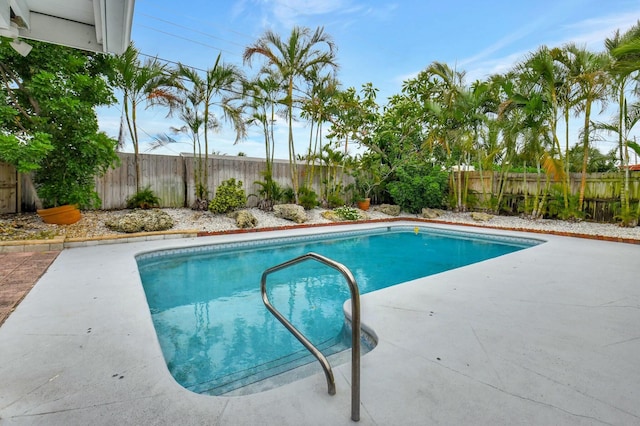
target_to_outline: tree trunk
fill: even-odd
[[[581,183],[580,187],[578,207],[578,211],[583,211],[583,206],[584,196],[586,185],[586,175],[588,163],[589,153],[589,126],[590,120],[591,100],[587,98],[586,102],[584,118],[583,145],[583,159],[581,175]]]

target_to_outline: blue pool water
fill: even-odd
[[[265,308],[260,297],[260,278],[265,269],[309,252],[321,254],[347,266],[356,278],[361,294],[513,252],[540,243],[534,240],[408,227],[390,227],[371,231],[360,231],[312,237],[291,238],[262,242],[250,242],[157,252],[137,257],[140,274],[162,350],[171,373],[182,386],[195,392],[219,395],[278,374],[314,360],[303,347]],[[270,275],[267,283],[268,295],[273,305],[327,356],[347,349],[350,345],[350,336],[341,306],[350,297],[348,286],[339,272],[320,263],[308,261]]]

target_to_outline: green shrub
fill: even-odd
[[[332,210],[336,213],[336,215],[342,219],[347,220],[356,220],[360,219],[360,214],[358,210],[358,209],[351,207],[345,206],[341,206],[343,207],[338,207]]]
[[[327,203],[329,208],[335,208],[344,205],[344,200],[340,195],[333,193],[335,194],[331,194],[328,196]]]
[[[217,189],[214,197],[209,204],[209,210],[213,213],[227,213],[245,206],[247,198],[244,190],[242,187],[242,181],[236,181],[234,177],[225,181],[223,181]]]
[[[294,203],[295,201],[295,193],[293,189],[294,188],[288,187],[283,190],[281,199],[284,203],[289,204]]]
[[[568,204],[565,208],[564,197],[561,185],[555,183],[551,188],[547,205],[547,217],[556,219],[567,220],[583,220],[586,216],[585,212],[579,210],[579,194],[569,194],[567,200]]]
[[[161,199],[147,186],[130,197],[126,201],[126,205],[128,209],[137,209],[135,208],[147,209],[157,207],[159,207]]]
[[[435,169],[430,164],[413,161],[396,168],[396,179],[387,185],[390,194],[395,204],[401,206],[401,209],[413,213],[419,213],[424,207],[433,208],[441,208],[446,204],[448,185],[448,173]]]
[[[319,204],[317,194],[311,189],[304,187],[300,187],[298,192],[299,200],[299,204],[304,207],[305,210],[310,210],[314,208]]]
[[[263,173],[265,177],[263,181],[254,181],[254,184],[260,186],[258,193],[259,196],[258,207],[263,210],[268,211],[273,211],[273,205],[282,200],[283,198],[284,191],[278,182],[272,179],[270,175]]]

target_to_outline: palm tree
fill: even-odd
[[[115,79],[115,86],[123,91],[123,112],[134,149],[136,193],[140,191],[141,181],[141,175],[139,155],[140,143],[137,125],[137,107],[144,102],[148,105],[159,103],[160,98],[170,103],[172,97],[167,88],[172,85],[172,78],[166,66],[162,64],[155,58],[149,58],[142,64],[139,58],[140,53],[131,43],[124,53],[115,57],[114,63]]]
[[[559,81],[561,82],[558,88],[558,102],[562,109],[564,118],[565,132],[565,149],[563,197],[564,199],[564,208],[566,212],[570,212],[569,205],[570,169],[571,168],[570,161],[568,154],[570,150],[570,137],[571,113],[576,107],[579,90],[575,80],[573,77],[580,73],[576,70],[577,64],[575,56],[565,48],[555,48],[550,51],[553,59],[559,66]]]
[[[175,86],[177,93],[178,102],[173,102],[170,106],[172,112],[177,109],[180,117],[187,125],[180,130],[190,134],[193,143],[195,167],[194,172],[196,196],[196,208],[207,209],[209,193],[208,182],[209,132],[218,130],[222,124],[214,113],[216,108],[221,111],[222,118],[230,121],[236,133],[236,142],[246,134],[246,129],[243,117],[243,107],[233,102],[241,99],[244,77],[236,66],[224,64],[219,54],[213,67],[206,70],[203,78],[194,68],[179,64],[176,73],[177,78]],[[201,146],[201,134],[204,141],[204,147]]]
[[[281,87],[280,78],[275,74],[273,70],[267,69],[260,75],[254,79],[245,82],[245,97],[247,113],[247,124],[260,124],[264,136],[266,169],[264,173],[266,182],[271,181],[273,173],[272,170],[274,158],[275,148],[274,127],[278,113],[277,108],[279,101],[278,94]]]
[[[613,94],[618,104],[618,118],[615,128],[618,138],[619,161],[624,174],[623,183],[620,193],[622,225],[636,225],[640,211],[634,216],[631,212],[629,196],[629,183],[628,152],[629,142],[628,137],[632,128],[638,121],[634,112],[637,108],[628,109],[627,100],[627,94],[630,86],[637,76],[640,68],[640,51],[637,47],[640,43],[640,20],[636,25],[623,34],[616,30],[614,37],[605,39],[605,45],[607,52],[611,57],[609,72],[613,82]]]
[[[434,62],[423,71],[424,77],[419,76],[418,81],[425,80],[425,84],[417,91],[426,97],[423,102],[427,112],[433,120],[427,140],[438,140],[446,149],[450,163],[456,162],[458,170],[456,183],[456,173],[451,174],[453,192],[457,202],[456,209],[466,211],[466,199],[465,194],[467,188],[462,186],[462,163],[467,162],[468,158],[464,158],[471,149],[471,140],[466,128],[462,126],[459,106],[461,105],[460,99],[465,89],[464,77],[466,73],[450,68],[446,63]],[[410,90],[406,86],[403,90]]]
[[[324,123],[330,120],[330,104],[332,99],[338,92],[339,83],[333,74],[319,75],[316,70],[312,70],[310,74],[308,99],[304,100],[302,106],[301,117],[306,119],[310,122],[309,143],[306,157],[307,179],[306,186],[311,188],[315,179],[316,160],[320,158],[323,147],[322,142],[323,136],[322,132]]]
[[[565,176],[565,161],[557,134],[558,115],[560,108],[560,99],[566,75],[557,60],[558,50],[542,46],[516,67],[520,88],[518,97],[522,98],[527,110],[535,114],[538,119],[535,124],[540,129],[546,129],[552,145],[544,151],[542,164],[548,177],[552,177],[556,181],[561,182],[565,206],[568,210],[568,186]],[[543,194],[541,205],[542,208],[549,186],[549,180],[547,180],[547,190]],[[541,140],[547,140],[544,136]]]
[[[603,54],[597,53],[593,53],[583,48],[579,48],[574,45],[568,45],[565,49],[573,58],[572,63],[573,65],[570,71],[569,79],[575,82],[578,88],[576,105],[579,111],[583,112],[584,118],[584,122],[582,134],[583,156],[581,174],[581,182],[577,209],[582,212],[586,183],[586,176],[589,157],[589,145],[591,129],[591,111],[593,103],[598,101],[605,102],[609,81],[607,72],[607,57]]]
[[[209,142],[208,135],[208,130],[216,128],[210,125],[211,121],[216,122],[212,109],[217,108],[221,113],[223,118],[231,124],[236,133],[236,138],[234,143],[236,143],[246,135],[246,127],[243,115],[243,107],[237,103],[242,97],[242,89],[245,78],[243,74],[237,66],[221,62],[221,55],[219,54],[212,68],[207,69],[202,89],[204,111],[203,112],[203,122],[205,130],[204,136],[205,146],[205,164],[208,165]],[[206,165],[204,171],[204,178],[205,186],[208,181],[208,168]]]
[[[309,28],[296,26],[292,30],[287,40],[283,41],[280,36],[269,30],[259,38],[256,43],[246,48],[243,57],[245,63],[251,64],[252,58],[256,55],[264,57],[267,63],[265,67],[277,69],[278,74],[282,76],[286,95],[284,101],[286,105],[289,131],[288,139],[290,168],[292,184],[297,203],[299,185],[293,132],[294,108],[294,92],[298,87],[299,80],[306,81],[311,69],[320,69],[327,67],[336,70],[337,66],[335,59],[335,48],[332,38],[324,32],[321,26],[312,33]]]
[[[204,127],[206,135],[206,126],[218,126],[217,122],[210,120],[205,124],[205,119],[202,110],[204,99],[204,81],[195,69],[179,64],[176,73],[178,77],[176,84],[178,102],[171,104],[171,114],[176,112],[185,125],[180,128],[172,129],[176,133],[180,132],[189,135],[193,149],[194,169],[195,203],[193,207],[197,209],[206,209],[208,194],[206,182],[203,178],[206,165],[202,158],[202,145],[200,136]]]

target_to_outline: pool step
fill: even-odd
[[[227,395],[238,390],[243,389],[239,394],[250,394],[275,387],[278,385],[270,385],[267,381],[273,382],[274,378],[307,365],[317,363],[316,359],[305,349],[301,350],[279,359],[245,370],[202,383],[186,387],[191,391],[211,395]],[[350,347],[343,338],[328,341],[318,346],[319,350],[328,358],[345,351]],[[307,373],[296,378],[304,377],[321,371],[319,365],[317,369],[311,367]],[[296,373],[303,374],[304,369]],[[289,379],[286,383],[296,379]]]

